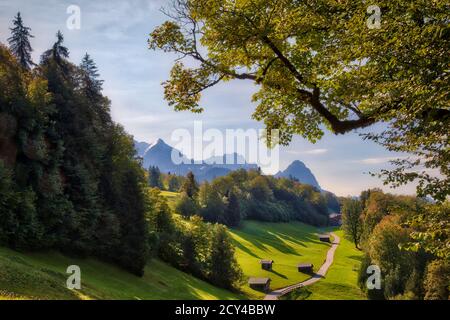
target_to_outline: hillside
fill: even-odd
[[[145,273],[142,279],[112,265],[101,262],[94,259],[86,259],[72,258],[56,253],[20,253],[0,246],[0,299],[116,299],[169,299],[173,300],[184,299],[238,299],[242,297],[228,291],[220,289],[169,266],[158,260],[151,261],[145,268]],[[66,267],[73,264],[79,265],[81,269],[82,289],[71,291],[65,287],[67,276]]]
[[[141,279],[114,266],[92,259],[71,258],[58,253],[22,253],[1,247],[0,252],[0,299],[156,299],[239,299],[244,297],[216,287],[171,267],[159,260],[153,260],[145,267],[145,274]],[[266,223],[251,221],[246,221],[240,229],[230,231],[236,246],[236,256],[244,272],[245,281],[242,286],[243,291],[250,299],[261,299],[265,294],[248,288],[247,281],[249,276],[268,277],[272,280],[271,288],[275,289],[307,279],[310,276],[297,272],[295,265],[300,262],[313,262],[316,271],[322,263],[329,245],[316,240],[316,228],[300,223]],[[343,232],[335,231],[341,238],[341,244],[336,253],[334,262],[326,276],[317,283],[299,292],[294,292],[285,298],[292,299],[365,299],[364,295],[356,284],[357,269],[362,255],[349,241],[343,238]],[[82,272],[82,291],[69,291],[65,286],[67,266],[72,264],[80,265]],[[273,271],[262,270],[259,263],[261,258],[269,258],[275,261]]]
[[[294,293],[286,298],[293,299],[364,299],[365,295],[361,291],[356,284],[357,272],[363,253],[356,249],[350,241],[344,238],[343,231],[336,227],[332,227],[320,229],[300,222],[280,223],[269,223],[247,220],[242,223],[241,227],[230,230],[236,249],[236,257],[244,273],[244,282],[242,286],[243,292],[251,298],[260,299],[264,296],[264,293],[253,290],[248,286],[247,281],[249,277],[269,277],[271,281],[271,288],[275,289],[296,283],[308,279],[309,275],[297,272],[296,265],[301,262],[310,262],[314,264],[314,270],[317,271],[324,261],[326,253],[331,245],[317,240],[317,233],[332,231],[341,237],[341,243],[336,252],[334,261],[325,278],[308,288],[306,292]],[[273,271],[262,270],[259,263],[260,259],[274,259]],[[164,191],[161,193],[168,199],[169,205],[173,207],[179,193]]]
[[[314,270],[317,270],[323,262],[327,251],[331,245],[319,241],[317,237],[319,230],[314,227],[298,222],[282,223],[267,223],[252,221],[245,221],[240,229],[232,229],[230,232],[235,242],[237,259],[242,268],[246,278],[254,276],[257,277],[269,277],[271,280],[271,288],[276,289],[308,279],[309,275],[298,272],[296,267],[298,263],[305,262],[310,262],[314,264]],[[253,290],[245,283],[242,290],[251,297],[262,298],[264,293]],[[270,259],[274,260],[273,269],[272,271],[261,270],[260,259]]]
[[[345,238],[342,230],[335,231],[335,233],[341,238],[341,242],[335,253],[335,260],[325,278],[309,287],[307,287],[308,294],[307,299],[314,300],[357,300],[366,299],[365,295],[360,289],[357,284],[357,272],[363,256],[363,252],[355,248],[353,243]]]

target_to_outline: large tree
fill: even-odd
[[[342,227],[346,234],[353,242],[356,248],[358,248],[362,232],[362,217],[361,219],[362,210],[361,201],[357,199],[343,199],[343,205],[341,210],[342,214]]]
[[[89,98],[94,99],[99,98],[102,90],[103,80],[99,79],[99,74],[98,69],[95,63],[87,52],[83,57],[82,61],[80,65],[80,69],[82,70],[81,79],[81,83],[86,93]]]
[[[231,191],[228,197],[228,200],[225,211],[225,218],[227,225],[231,226],[232,227],[238,227],[241,221],[241,213],[240,206],[238,198],[235,193],[236,192]]]
[[[11,36],[8,40],[9,45],[12,52],[18,60],[21,65],[26,69],[30,69],[34,64],[31,57],[31,53],[33,50],[30,44],[29,38],[35,37],[30,33],[31,29],[23,25],[23,21],[20,12],[18,12],[13,21],[14,28],[10,28],[11,32]]]
[[[150,48],[178,54],[180,58],[173,66],[169,79],[164,84],[166,101],[177,110],[203,111],[199,103],[202,91],[221,82],[235,79],[252,81],[260,88],[253,98],[258,104],[252,117],[265,123],[268,129],[280,129],[281,143],[288,144],[294,134],[298,134],[314,142],[323,136],[325,128],[336,134],[342,134],[380,122],[385,122],[386,132],[366,136],[393,150],[411,153],[416,156],[398,164],[398,171],[384,172],[388,182],[398,185],[419,179],[419,194],[430,194],[439,199],[444,199],[450,190],[449,169],[448,127],[450,120],[450,112],[448,107],[449,77],[448,4],[442,0],[431,2],[422,0],[406,1],[377,1],[382,13],[380,29],[370,29],[367,24],[367,2],[344,1],[252,0],[233,1],[221,0],[174,0],[173,8],[166,12],[171,19],[152,31],[149,41]],[[440,173],[437,178],[426,169],[437,169]],[[189,68],[182,62],[189,58]]]
[[[69,57],[69,52],[68,48],[63,45],[64,39],[64,37],[60,30],[56,33],[57,40],[53,45],[51,49],[46,50],[43,54],[41,58],[42,62],[45,62],[49,60],[49,59],[53,59],[58,65],[63,66],[65,61],[63,61]]]
[[[214,227],[211,242],[211,246],[212,248],[210,257],[211,271],[210,278],[212,283],[221,287],[231,289],[235,288],[242,279],[242,272],[239,265],[236,260],[235,253],[235,249],[227,230],[223,225],[217,224]]]
[[[162,180],[161,175],[160,169],[156,166],[150,166],[148,170],[149,175],[148,182],[150,187],[155,188],[155,187],[161,189],[163,188]]]
[[[194,174],[190,171],[186,176],[186,179],[181,188],[181,191],[185,193],[189,198],[194,199],[197,197],[199,189],[198,183],[196,182]]]

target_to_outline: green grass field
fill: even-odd
[[[154,260],[145,268],[145,274],[141,279],[114,266],[92,259],[71,258],[57,253],[20,253],[0,246],[0,299],[151,299],[238,299],[243,297],[213,286],[207,283],[175,269],[158,260]],[[71,264],[79,265],[81,269],[81,290],[70,290],[66,288],[66,268]]]
[[[356,284],[357,278],[357,273],[362,257],[363,253],[355,248],[353,244],[345,238],[342,230],[334,231],[341,239],[341,243],[337,249],[335,255],[335,259],[325,278],[310,286],[301,289],[286,296],[285,299],[292,299],[331,300],[357,300],[366,299],[365,295]]]
[[[180,194],[176,192],[166,191],[161,191],[161,195],[165,197],[167,200],[169,207],[173,210],[174,210],[176,202]]]
[[[303,262],[309,262],[313,263],[315,272],[322,265],[330,245],[319,241],[317,235],[319,231],[317,228],[299,222],[281,223],[268,223],[252,221],[245,221],[240,229],[232,229],[230,232],[234,240],[236,247],[236,257],[243,270],[246,280],[251,276],[260,277],[269,277],[271,280],[271,288],[276,289],[308,279],[311,276],[297,271],[297,264]],[[264,296],[264,293],[250,289],[246,282],[241,289],[250,297],[255,298],[260,298]],[[260,259],[270,259],[274,260],[273,269],[272,271],[261,270]]]
[[[271,281],[271,288],[275,289],[296,283],[307,279],[311,276],[297,271],[296,265],[301,262],[310,262],[314,264],[314,270],[317,271],[323,263],[330,245],[319,241],[316,234],[325,231],[336,231],[341,238],[341,243],[335,254],[335,260],[328,272],[326,278],[311,286],[305,291],[294,293],[286,298],[293,299],[364,299],[364,295],[356,285],[356,271],[359,265],[362,253],[354,248],[353,244],[344,238],[342,232],[336,228],[330,228],[323,230],[298,222],[282,223],[268,223],[252,221],[245,221],[240,228],[229,230],[236,246],[236,257],[243,271],[246,280],[242,287],[242,291],[251,298],[261,299],[265,294],[249,288],[247,284],[248,277],[269,277]],[[261,270],[259,259],[271,259],[275,261],[272,271]],[[172,192],[163,191],[162,193],[168,200],[173,207],[179,194]]]
[[[171,267],[159,260],[153,260],[147,265],[144,276],[140,278],[112,265],[93,259],[71,258],[55,252],[45,253],[23,253],[0,247],[0,299],[222,299],[241,299],[246,297],[216,287]],[[271,288],[275,289],[306,280],[311,276],[297,271],[296,265],[301,262],[313,262],[315,272],[322,265],[330,245],[319,241],[317,235],[324,231],[299,222],[281,223],[268,223],[245,220],[240,228],[230,230],[236,249],[236,257],[244,273],[245,279],[242,290],[247,297],[253,299],[261,299],[265,293],[253,290],[247,284],[248,277],[269,277],[271,281]],[[341,238],[341,243],[335,254],[335,260],[325,278],[314,284],[284,297],[284,299],[365,299],[364,295],[356,284],[357,272],[362,256],[361,251],[355,249],[352,243],[343,237],[343,231],[328,227],[325,231],[335,231]],[[82,273],[82,290],[68,290],[65,285],[67,277],[66,267],[73,264],[79,265]],[[272,271],[261,270],[260,259],[270,259],[275,260]],[[168,198],[169,204],[172,208],[179,194],[171,192],[163,191],[163,195]]]

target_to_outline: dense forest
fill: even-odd
[[[181,187],[181,197],[177,204],[177,211],[186,217],[196,214],[200,215],[205,221],[216,222],[232,227],[239,226],[242,219],[250,219],[271,222],[287,222],[291,220],[296,220],[317,226],[324,226],[328,224],[329,208],[336,205],[337,199],[321,192],[309,185],[299,183],[296,179],[280,178],[275,178],[271,176],[262,175],[259,170],[246,170],[242,169],[231,172],[227,175],[216,178],[211,182],[203,182],[200,186],[195,182],[195,178],[192,173],[188,174],[187,179]]]
[[[450,207],[448,202],[440,203],[432,203],[426,200],[411,196],[398,196],[384,193],[378,189],[373,189],[362,192],[360,198],[344,199],[343,204],[343,228],[347,235],[365,254],[359,273],[359,283],[370,299],[449,299],[450,267],[449,260],[450,256],[449,243]],[[377,265],[381,272],[381,288],[368,290],[366,284],[368,276],[367,269],[370,265]]]
[[[149,175],[148,182],[150,187],[182,193],[176,204],[176,211],[186,217],[197,215],[209,222],[219,223],[232,227],[236,227],[240,225],[241,220],[248,219],[271,222],[286,222],[294,220],[317,226],[324,226],[328,224],[329,212],[340,212],[340,204],[338,198],[331,192],[321,191],[310,185],[302,183],[293,177],[285,178],[278,178],[268,175],[263,175],[260,170],[254,169],[249,170],[241,169],[233,171],[224,176],[217,177],[210,182],[206,181],[199,184],[191,171],[185,177],[170,173],[166,174],[161,172],[157,166],[150,166],[148,170]]]
[[[35,65],[30,57],[31,47],[28,39],[31,35],[18,14],[14,21],[15,27],[9,40],[11,50],[0,44],[0,127],[2,131],[0,137],[0,205],[2,213],[0,217],[0,241],[11,247],[19,249],[32,249],[55,248],[78,255],[93,255],[115,262],[134,273],[140,275],[147,258],[144,191],[145,181],[144,172],[134,157],[134,148],[132,139],[121,126],[111,121],[109,100],[100,93],[103,87],[94,62],[87,53],[78,67],[69,61],[69,51],[64,45],[63,36],[59,31],[53,47],[42,54],[40,63]]]
[[[187,223],[176,220],[159,191],[148,186],[152,173],[147,173],[136,156],[132,137],[119,125],[113,122],[110,115],[110,102],[102,93],[102,81],[92,58],[87,53],[78,66],[69,61],[69,51],[64,45],[63,35],[58,31],[53,47],[42,54],[39,65],[31,60],[30,32],[18,14],[15,18],[9,48],[0,44],[0,163],[0,243],[15,249],[30,250],[57,249],[67,254],[82,256],[94,256],[117,264],[137,275],[142,275],[147,259],[157,256],[177,267],[220,286],[232,289],[241,281],[241,273],[234,257],[234,249],[225,227],[218,225],[209,225],[196,218]]]

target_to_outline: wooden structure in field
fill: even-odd
[[[319,240],[322,242],[326,242],[330,243],[331,242],[330,237],[330,235],[329,235],[323,234],[325,235],[319,235]]]
[[[266,292],[270,291],[270,278],[263,278],[251,277],[248,282],[249,286],[253,289],[256,290]]]
[[[272,266],[274,262],[273,260],[266,259],[262,259],[261,261],[260,259],[261,268],[265,270],[269,270],[268,271],[272,270]]]
[[[297,265],[298,271],[299,272],[306,273],[311,274],[309,273],[313,273],[313,264],[311,263],[301,263]]]

